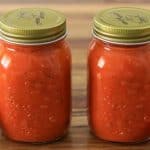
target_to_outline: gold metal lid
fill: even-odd
[[[93,32],[95,36],[101,39],[115,43],[130,43],[128,44],[135,43],[140,43],[150,41],[150,10],[138,8],[128,7],[122,7],[118,8],[113,8],[104,10],[98,13],[94,18],[94,23]]]
[[[52,41],[57,39],[65,35],[66,31],[66,19],[64,15],[56,11],[50,9],[44,8],[23,8],[15,10],[14,10],[7,13],[3,15],[0,19],[0,36],[6,40],[11,41],[9,42],[24,43],[43,43]]]

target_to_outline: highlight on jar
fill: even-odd
[[[108,141],[119,142],[126,142],[133,143],[146,141],[150,139],[150,10],[138,8],[126,7],[122,7],[120,8],[114,8],[108,9],[101,11],[94,17],[93,26],[93,38],[91,42],[89,47],[88,66],[88,95],[89,123],[92,133],[97,137]]]
[[[0,34],[1,38],[0,43],[0,115],[0,122],[3,134],[7,137],[14,141],[43,143],[55,141],[61,138],[67,134],[70,122],[71,106],[71,56],[70,49],[66,40],[66,17],[59,12],[45,8],[23,8],[11,11],[3,15],[0,20]]]

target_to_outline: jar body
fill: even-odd
[[[105,140],[117,142],[140,142],[149,139],[150,135],[150,71],[150,44],[128,46],[105,43],[98,39],[94,38],[90,45],[90,49],[88,61],[88,73],[89,75],[88,80],[89,106],[89,123],[92,131],[96,136]]]
[[[44,45],[32,46],[26,46],[8,43],[2,40],[0,46],[0,112],[0,116],[2,128],[5,135],[11,139],[16,141],[29,142],[50,142],[58,139],[65,135],[68,129],[70,121],[71,103],[71,57],[70,50],[67,44],[64,39],[53,43]]]

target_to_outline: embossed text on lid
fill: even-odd
[[[50,9],[44,8],[23,8],[15,10],[14,10],[7,13],[3,15],[0,21],[1,34],[2,36],[3,37],[11,41],[14,41],[24,43],[31,43],[46,42],[57,39],[58,38],[64,35],[66,31],[66,19],[64,15],[56,11]]]
[[[142,42],[150,40],[150,10],[142,9],[138,8],[126,7],[122,7],[118,8],[114,8],[105,10],[100,12],[95,16],[94,21],[94,34],[103,39],[115,42],[130,43]]]

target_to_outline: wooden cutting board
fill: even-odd
[[[146,8],[150,8],[150,0],[100,0],[84,0],[42,0],[44,1],[38,0],[37,1],[33,0],[28,1],[22,0],[23,1],[16,0],[12,1],[8,0],[1,0],[0,5],[0,15],[6,11],[17,8],[22,7],[46,7],[58,10],[62,12],[67,16],[68,20],[68,40],[70,44],[72,51],[72,61],[73,65],[72,70],[72,83],[73,107],[72,122],[69,134],[64,138],[62,140],[55,143],[42,145],[33,145],[29,144],[17,143],[10,141],[1,135],[0,138],[0,150],[150,150],[150,142],[140,144],[136,145],[126,145],[113,143],[100,140],[96,139],[93,135],[90,134],[87,121],[86,106],[86,88],[87,80],[86,71],[87,51],[88,47],[91,37],[91,27],[92,19],[95,13],[100,10],[106,8],[110,7],[125,6],[134,6]],[[132,2],[133,3],[124,3],[127,2]],[[116,3],[120,1],[122,3]]]

